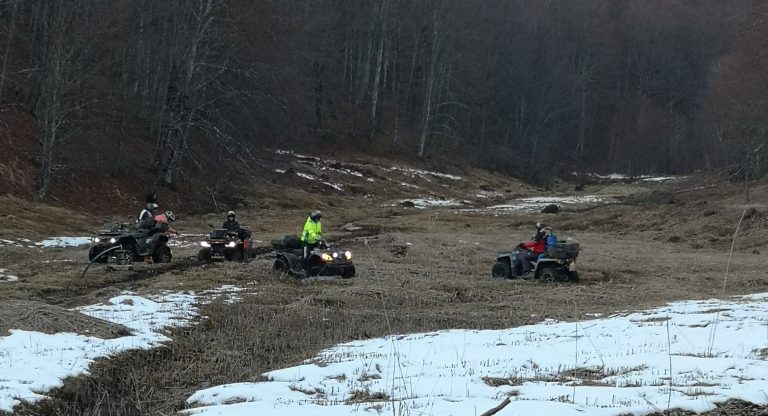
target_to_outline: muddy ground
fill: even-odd
[[[182,219],[177,226],[187,244],[174,249],[175,261],[170,265],[138,265],[134,271],[108,271],[100,264],[81,277],[86,262],[86,248],[34,249],[0,247],[0,267],[13,271],[20,281],[0,283],[0,305],[11,300],[27,300],[67,307],[96,303],[127,289],[144,295],[166,290],[204,290],[228,284],[249,288],[241,303],[230,305],[219,301],[203,307],[199,325],[171,330],[174,342],[155,350],[129,352],[95,364],[90,374],[67,380],[64,387],[51,393],[52,399],[18,408],[17,414],[168,415],[184,408],[184,399],[196,390],[223,383],[258,380],[262,372],[294,364],[335,343],[390,334],[453,328],[508,328],[548,319],[578,320],[620,311],[657,307],[674,300],[699,299],[768,291],[768,233],[767,184],[756,184],[746,205],[741,187],[712,177],[696,177],[659,184],[613,182],[588,185],[587,193],[612,197],[601,204],[568,207],[558,214],[457,208],[407,208],[383,199],[341,196],[322,200],[328,239],[352,250],[359,274],[354,279],[297,279],[271,274],[272,258],[267,253],[246,264],[223,263],[203,265],[194,260],[197,240],[220,216],[210,215]],[[531,236],[533,223],[543,220],[561,235],[579,239],[583,250],[578,260],[582,282],[561,284],[524,280],[495,280],[489,276],[495,253]],[[280,210],[256,206],[239,208],[241,222],[252,225],[255,239],[265,242],[289,232],[297,232],[306,217],[306,195],[300,195]],[[505,202],[526,191],[520,184],[502,183],[499,189],[514,187],[514,192],[498,192],[486,205]],[[76,220],[70,220],[60,231],[93,229],[84,217]],[[573,183],[563,183],[544,193],[573,194]],[[728,279],[724,279],[731,243],[740,218]],[[1,228],[7,236],[24,228],[6,224]],[[462,191],[467,198],[478,189],[465,185]],[[349,222],[361,228],[354,231],[342,230]]]

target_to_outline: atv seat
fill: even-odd
[[[301,251],[302,247],[300,241],[296,235],[285,235],[282,239],[278,240],[273,240],[271,241],[273,248],[280,250],[289,250],[287,249],[297,250]]]

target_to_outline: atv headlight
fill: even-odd
[[[237,243],[233,241],[226,244],[226,246],[230,248],[232,248],[236,247]]]
[[[349,260],[352,258],[352,253],[350,251],[346,251],[344,254],[346,259]]]
[[[209,248],[210,246],[210,244],[206,241],[202,241],[200,244],[201,246],[205,248]]]
[[[114,244],[115,243],[117,242],[116,238],[112,237],[114,238],[110,238],[110,243]]]
[[[339,255],[337,252],[334,252],[332,255],[333,258],[336,259],[340,256]]]
[[[321,256],[321,257],[324,261],[331,262],[333,261],[333,256],[330,255],[326,253],[323,253]]]
[[[95,237],[91,240],[95,243],[99,243],[100,241],[101,240],[97,237]]]

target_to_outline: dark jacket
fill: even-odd
[[[236,220],[234,221],[227,220],[223,223],[222,228],[227,230],[231,232],[236,231],[241,228],[239,224]]]

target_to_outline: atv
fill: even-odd
[[[97,232],[97,236],[92,239],[92,243],[89,253],[89,261],[94,262],[107,262],[109,258],[113,258],[117,262],[121,264],[129,264],[139,259],[149,257],[156,263],[170,263],[173,254],[167,244],[170,237],[169,233],[172,231],[167,223],[158,222],[154,228],[129,231],[127,224],[113,224],[104,229]]]
[[[231,231],[224,229],[217,229],[212,231],[206,239],[200,243],[202,247],[198,254],[198,260],[209,262],[215,260],[238,261],[250,259],[256,256],[252,245],[251,236],[251,232],[249,228],[242,228],[236,231]]]
[[[273,267],[274,272],[285,273],[300,278],[318,276],[340,276],[344,278],[350,278],[355,276],[356,270],[352,260],[352,253],[344,249],[332,249],[323,242],[309,254],[308,259],[303,259],[303,250],[297,235],[286,235],[283,239],[271,241],[276,257]]]
[[[560,240],[556,244],[548,246],[546,252],[531,262],[529,270],[525,271],[522,261],[526,261],[526,250],[520,244],[513,251],[497,252],[496,261],[492,269],[492,275],[496,278],[531,278],[550,281],[562,282],[579,280],[578,273],[576,269],[576,259],[580,251],[579,241],[574,240]]]
[[[96,261],[98,262],[105,263],[109,260],[107,255],[99,257],[97,255],[110,248],[115,246],[120,236],[128,232],[128,223],[108,223],[102,228],[96,231],[96,236],[91,239],[91,246],[89,250],[88,257],[89,261],[92,261],[98,257]]]

